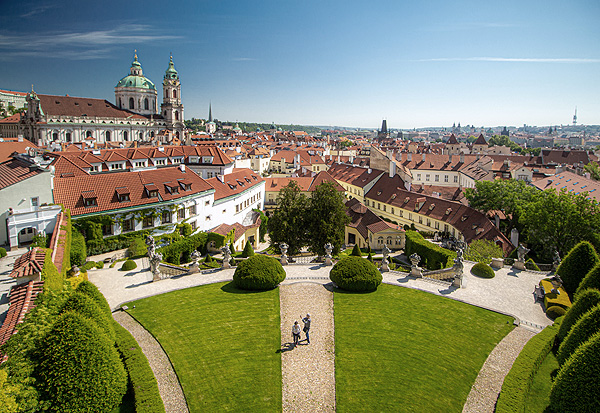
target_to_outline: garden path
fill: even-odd
[[[515,360],[524,346],[536,333],[522,327],[517,327],[510,332],[492,351],[485,362],[476,379],[473,385],[463,408],[463,413],[493,413],[495,409],[495,404],[501,389],[505,377],[510,370]]]
[[[174,371],[171,362],[161,346],[151,334],[132,317],[126,311],[118,311],[113,314],[114,319],[132,334],[146,357],[156,378],[160,395],[163,401],[166,413],[186,413],[189,411],[185,397],[177,376]]]
[[[282,347],[282,403],[284,412],[335,412],[334,322],[333,307],[333,294],[321,283],[312,283],[303,282],[280,286],[280,304]],[[295,319],[303,326],[301,319],[308,313],[311,315],[310,344],[306,342],[304,333],[301,334],[301,340],[298,346],[294,348],[291,331]]]

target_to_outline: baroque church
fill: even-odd
[[[64,143],[79,143],[84,142],[90,147],[101,146],[128,146],[127,142],[142,142],[156,144],[178,144],[186,142],[184,119],[184,109],[181,99],[181,84],[171,56],[163,81],[163,98],[159,112],[157,90],[154,83],[144,75],[136,52],[129,74],[121,79],[115,87],[115,103],[100,99],[36,94],[33,90],[27,94],[26,112],[22,114],[19,124],[19,134],[40,146],[52,146],[57,147]]]

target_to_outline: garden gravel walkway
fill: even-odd
[[[171,362],[161,346],[151,334],[132,317],[124,311],[118,311],[113,314],[114,319],[131,333],[139,345],[142,351],[147,358],[151,368],[156,378],[160,395],[163,401],[166,413],[185,413],[189,411],[186,400],[177,376],[174,371]]]
[[[309,283],[304,282],[280,286],[280,304],[282,347],[282,402],[283,412],[335,412],[334,324],[333,307],[333,294],[321,283]],[[310,344],[306,343],[304,333],[301,334],[301,343],[294,349],[291,331],[295,320],[303,327],[302,319],[308,312],[311,316]]]
[[[524,346],[536,333],[522,327],[517,327],[510,332],[492,351],[485,362],[476,379],[473,385],[463,408],[463,413],[494,413],[496,401],[501,390],[504,379],[510,370],[514,362]]]

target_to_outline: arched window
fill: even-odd
[[[52,135],[52,137],[53,141],[57,141],[58,139],[58,133],[56,132],[55,131]]]
[[[122,108],[122,100],[123,99],[119,98],[119,108]]]
[[[153,98],[152,103],[152,110],[155,111],[156,111],[156,102]]]
[[[124,141],[127,141],[128,139],[128,132],[126,131],[123,132],[123,137]]]
[[[106,131],[105,133],[105,137],[107,142],[111,140],[111,135],[110,131]]]
[[[178,111],[175,111],[175,120],[179,120],[179,118]]]
[[[149,110],[149,102],[147,98],[144,101],[144,108],[145,110]]]
[[[139,132],[139,139],[142,140],[143,140],[143,132]]]
[[[155,133],[153,130],[151,133],[151,137],[154,138],[155,137]]]
[[[71,142],[71,134],[72,133],[68,132],[65,134],[66,138],[66,142]]]
[[[134,101],[133,97],[130,97],[129,100],[129,109],[134,109]]]
[[[86,130],[86,138],[88,138],[92,137],[92,132],[88,130],[87,132]]]
[[[177,98],[177,91],[175,90],[173,90],[173,98]]]

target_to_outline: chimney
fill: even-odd
[[[18,142],[23,142],[23,136],[24,135],[20,134],[18,136]]]
[[[368,168],[367,171],[368,174],[371,174],[372,170],[371,168]]]
[[[412,154],[410,151],[407,155],[407,159],[410,163],[412,160]]]
[[[426,154],[424,153],[422,153],[422,161],[425,162],[426,160]]]
[[[465,161],[464,153],[461,153],[460,156],[460,163],[464,163]]]
[[[392,159],[389,164],[389,177],[392,178],[396,175],[396,165],[394,161]]]
[[[183,173],[187,172],[186,171],[186,166],[184,164],[180,164],[179,167],[180,171]]]

